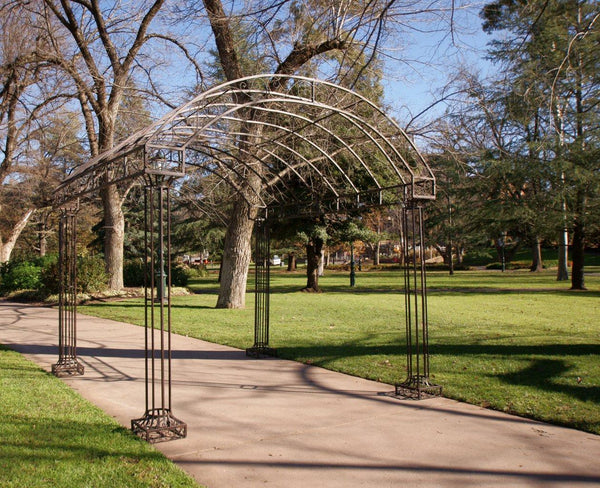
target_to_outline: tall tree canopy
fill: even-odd
[[[540,176],[544,170],[550,176],[528,183],[531,188],[537,183],[539,191],[549,186],[553,195],[558,197],[555,206],[564,201],[573,233],[572,244],[572,289],[584,289],[584,253],[587,231],[592,221],[592,214],[598,205],[599,192],[600,112],[598,103],[600,92],[600,60],[597,55],[600,38],[600,8],[598,2],[591,0],[537,0],[525,2],[517,0],[500,0],[489,4],[483,9],[484,29],[490,32],[501,31],[511,33],[505,39],[493,41],[490,55],[501,63],[509,77],[511,88],[506,91],[508,114],[513,124],[519,124],[523,132],[522,138],[527,148],[527,169]]]

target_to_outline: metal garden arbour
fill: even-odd
[[[420,398],[423,392],[439,394],[442,388],[429,382],[429,366],[426,280],[424,264],[422,203],[435,198],[435,178],[428,165],[406,133],[376,105],[349,89],[330,83],[304,77],[267,74],[252,76],[213,87],[75,170],[56,190],[56,208],[67,209],[108,185],[138,182],[145,186],[146,292],[145,300],[146,400],[143,416],[131,421],[134,432],[152,442],[185,437],[187,425],[173,415],[171,353],[170,201],[173,187],[192,174],[219,184],[226,184],[247,203],[255,223],[255,339],[246,354],[257,357],[274,352],[269,343],[270,274],[269,223],[271,218],[303,215],[346,214],[381,205],[402,204],[406,263],[404,270],[407,376],[396,388],[395,394],[413,394]],[[61,270],[68,285],[60,304],[59,325],[60,358],[55,368],[56,374],[84,374],[76,355],[76,285],[75,226],[74,211],[63,210],[61,249]],[[254,184],[243,184],[249,177]]]

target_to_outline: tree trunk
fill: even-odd
[[[452,275],[454,274],[454,265],[452,253],[453,249],[451,244],[446,246],[446,262],[448,266],[449,270],[449,274]]]
[[[124,239],[124,215],[122,209],[122,202],[117,188],[115,184],[111,184],[101,191],[102,200],[104,212],[105,228],[104,253],[105,253],[105,268],[109,278],[108,287],[112,290],[118,290],[122,289],[124,285],[123,281]]]
[[[39,253],[40,257],[44,257],[47,252],[47,227],[44,221],[38,224],[38,228],[39,236],[38,234]]]
[[[318,271],[323,243],[322,239],[314,238],[306,244],[307,260],[307,286],[300,291],[311,292],[315,292],[319,293],[322,291],[319,286],[318,282],[319,278]]]
[[[585,290],[584,275],[584,256],[585,244],[584,225],[579,215],[574,220],[572,251],[572,265],[571,288],[573,290]]]
[[[543,263],[541,249],[541,240],[538,236],[534,240],[532,247],[532,264],[530,268],[530,272],[539,272],[543,271]]]
[[[565,281],[569,279],[568,268],[568,232],[566,228],[561,230],[559,239],[558,262],[557,281]]]
[[[225,236],[221,278],[219,295],[216,308],[240,309],[245,307],[245,299],[248,271],[251,259],[251,240],[256,212],[255,208],[250,209],[248,203],[239,195],[235,200],[231,217]]]
[[[318,265],[318,276],[323,276],[324,274],[324,265],[325,259],[324,261],[325,254],[324,249],[321,249],[320,257]]]
[[[5,243],[0,237],[0,263],[8,262],[10,258],[15,245],[18,239],[22,232],[25,228],[30,218],[34,213],[34,209],[28,209],[14,226],[10,232],[8,238]]]
[[[290,252],[288,255],[288,263],[287,270],[288,272],[295,271],[296,271],[296,256],[294,252]]]
[[[380,262],[380,250],[381,242],[379,241],[377,241],[376,246],[375,244],[373,259],[373,263],[375,266],[379,266]]]

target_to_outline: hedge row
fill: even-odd
[[[56,255],[27,261],[11,261],[0,265],[0,295],[5,295],[15,291],[30,290],[37,291],[44,295],[51,295],[59,292],[58,260]],[[104,291],[108,286],[108,277],[105,271],[104,259],[100,256],[86,256],[77,258],[77,293],[92,293]],[[124,286],[129,287],[139,287],[144,285],[144,265],[140,260],[125,261],[124,268]],[[193,273],[190,269],[179,266],[173,266],[171,272],[172,286],[186,286]]]

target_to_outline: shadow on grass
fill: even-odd
[[[96,308],[113,308],[136,309],[143,309],[145,304],[137,299],[131,299],[139,301],[124,301],[109,303],[88,303],[84,306],[91,309]],[[195,305],[172,303],[171,308],[173,309],[177,308],[184,309],[208,309],[212,310],[216,307],[204,305]],[[86,310],[83,306],[78,309],[85,315]],[[155,310],[161,307],[157,304],[155,304]],[[113,319],[118,321],[118,319]]]
[[[432,296],[488,295],[492,294],[501,295],[546,295],[600,297],[600,290],[575,291],[562,288],[501,288],[490,286],[472,287],[474,286],[440,287],[430,286],[427,293]],[[361,287],[359,282],[355,288],[344,284],[332,285],[322,284],[321,287],[324,294],[349,294],[353,295],[376,294],[404,294],[403,282],[399,282],[388,286],[373,286]],[[295,284],[285,285],[271,285],[271,295],[301,293],[302,285]],[[218,294],[218,288],[196,288],[192,285],[190,289],[195,295],[212,294]],[[255,291],[250,287],[246,292],[250,294]]]
[[[137,461],[148,460],[164,462],[163,456],[158,452],[147,448],[141,439],[136,438],[127,428],[106,423],[83,422],[66,419],[41,418],[35,415],[30,416],[22,414],[13,415],[9,412],[3,421],[11,424],[13,432],[11,438],[3,440],[3,458],[8,460],[12,457],[17,464],[17,470],[22,462],[38,462],[43,461],[53,463],[67,460],[91,463],[112,458],[117,466],[123,464],[123,458]],[[103,448],[98,446],[111,446]],[[111,443],[106,441],[112,439]]]
[[[567,394],[582,401],[592,401],[600,404],[600,386],[589,386],[581,384],[571,385],[559,384],[552,379],[562,375],[572,369],[564,360],[558,359],[533,359],[529,366],[517,372],[502,374],[493,376],[511,385],[521,385],[546,391]]]
[[[520,371],[503,374],[489,375],[511,385],[523,385],[539,390],[566,394],[583,401],[592,401],[600,404],[600,386],[568,385],[558,383],[553,380],[571,369],[563,359],[537,358],[535,356],[556,356],[560,357],[577,356],[600,356],[600,345],[595,344],[563,345],[552,345],[440,345],[430,346],[430,353],[434,356],[453,356],[474,358],[479,357],[485,362],[487,356],[513,357],[531,361],[529,365]],[[315,365],[326,366],[329,362],[343,358],[374,355],[403,356],[405,352],[403,344],[396,345],[369,346],[353,345],[323,345],[292,347],[277,347],[279,357],[295,360],[310,358]]]

